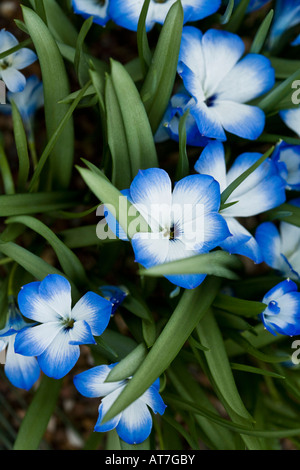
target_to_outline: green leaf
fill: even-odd
[[[214,299],[220,285],[218,280],[214,278],[207,278],[202,285],[193,290],[186,290],[168,322],[149,352],[142,364],[107,413],[104,418],[103,422],[110,420],[128,406],[146,391],[155,381],[168,367],[175,358],[199,321],[204,316]]]
[[[238,275],[229,268],[236,269],[241,267],[240,260],[235,256],[223,251],[219,250],[206,254],[202,254],[163,264],[154,266],[148,269],[141,268],[139,271],[140,275],[151,276],[163,276],[175,274],[207,274],[232,279],[237,279]]]
[[[147,349],[144,344],[140,344],[124,358],[111,370],[106,379],[105,382],[111,382],[120,381],[125,379],[133,375],[137,369],[141,364],[145,358],[147,353]]]
[[[24,190],[28,179],[30,168],[30,163],[28,151],[28,147],[26,134],[20,113],[16,105],[13,100],[11,100],[12,112],[13,123],[15,143],[16,145],[19,163],[18,182],[18,187],[19,191]]]
[[[257,105],[267,114],[273,111],[274,108],[276,108],[277,104],[285,98],[289,96],[292,102],[291,95],[295,92],[292,88],[293,82],[300,79],[300,68],[295,73],[290,76],[274,88],[264,97],[261,100]]]
[[[274,147],[271,147],[264,155],[247,170],[244,172],[238,177],[222,192],[221,197],[221,206],[220,210],[222,210],[223,206],[229,197],[247,177],[255,171],[266,159],[270,157],[274,150]]]
[[[15,223],[22,224],[31,229],[47,240],[52,247],[56,254],[63,270],[67,277],[73,280],[73,282],[83,285],[88,283],[87,277],[84,269],[79,259],[45,224],[31,216],[16,216],[18,217],[13,217],[6,220],[6,224],[13,224]]]
[[[249,318],[253,317],[257,317],[259,314],[263,312],[266,307],[266,305],[261,302],[258,302],[241,299],[234,297],[229,296],[219,293],[215,298],[213,306],[222,310],[238,315]]]
[[[143,5],[139,19],[137,31],[137,41],[140,63],[141,61],[141,66],[144,76],[146,73],[151,63],[152,58],[152,54],[149,45],[147,37],[146,28],[146,18],[148,13],[149,7],[151,0],[145,0]]]
[[[33,398],[25,416],[21,424],[17,438],[14,444],[14,450],[37,450],[45,432],[50,418],[57,404],[58,397],[62,386],[62,380],[57,380],[51,379],[44,375],[41,382]]]
[[[231,363],[230,364],[232,370],[236,370],[266,376],[281,379],[285,379],[285,376],[276,373],[271,371],[251,366],[243,364]]]
[[[55,41],[48,28],[39,16],[32,10],[22,5],[22,10],[25,22],[36,49],[40,64],[44,88],[45,114],[48,139],[50,140],[57,130],[69,107],[70,106],[57,103],[62,99],[70,93],[68,79],[63,60]],[[64,129],[51,153],[51,179],[53,183],[53,187],[60,188],[68,188],[70,181],[73,167],[74,145],[74,131],[72,119],[69,119],[65,125]]]
[[[267,212],[266,215],[269,220],[276,219],[292,224],[296,226],[300,227],[300,208],[291,204],[287,203],[285,203],[273,210]]]
[[[72,22],[65,13],[56,0],[43,0],[45,13],[46,12],[47,24],[52,34],[55,39],[64,43],[71,46],[75,46],[77,41],[78,33]]]
[[[189,175],[189,161],[186,148],[187,139],[186,130],[186,122],[189,114],[189,110],[187,110],[180,119],[179,124],[179,159],[176,171],[176,179],[179,180]]]
[[[45,192],[30,194],[26,193],[10,195],[0,195],[0,217],[6,217],[20,215],[43,213],[72,207],[79,203],[79,193],[59,191],[50,193]]]
[[[90,16],[83,24],[79,33],[76,44],[76,49],[74,61],[74,65],[77,76],[82,87],[89,79],[88,62],[86,56],[83,51],[84,49],[84,43],[85,39],[93,24],[93,16]]]
[[[252,44],[250,51],[250,53],[254,53],[259,54],[261,51],[264,45],[266,39],[268,35],[269,31],[273,18],[274,14],[274,10],[270,10],[270,11],[264,19],[257,32]]]
[[[163,117],[172,93],[175,80],[180,47],[184,13],[182,8],[181,1],[177,1],[170,9],[163,26],[159,38],[158,43],[154,52],[152,61],[143,85],[141,91],[141,96],[145,106],[149,119],[153,133],[155,133],[159,126]]]
[[[11,170],[8,161],[2,142],[2,139],[0,139],[0,172],[2,177],[5,195],[13,195],[15,192],[15,187],[13,178]]]
[[[224,14],[220,18],[220,23],[223,25],[227,24],[229,21],[232,15],[234,7],[235,0],[229,0],[229,1]]]
[[[230,19],[227,23],[226,26],[226,30],[235,33],[238,31],[244,19],[250,0],[241,0],[237,7],[236,8]]]
[[[107,80],[106,91],[106,105],[108,132],[108,141],[113,160],[113,180],[123,185],[122,189],[127,188],[139,170],[158,166],[158,162],[154,140],[146,112],[137,89],[134,83],[125,68],[119,62],[111,61],[111,81]],[[130,176],[127,171],[123,179],[120,177],[127,167],[130,171]],[[119,162],[119,154],[122,148],[121,154],[122,158]]]

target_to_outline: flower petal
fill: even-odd
[[[27,357],[23,355],[18,354],[14,352],[14,338],[12,337],[9,341],[6,357],[5,368],[5,373],[8,378],[13,385],[21,389],[30,390],[34,384],[38,379],[40,375],[40,369],[37,361],[35,357]]]
[[[1,29],[0,32],[0,53],[4,52],[18,45],[19,43],[17,39],[16,39],[14,35],[4,29]]]
[[[265,124],[265,114],[260,108],[239,103],[237,103],[231,100],[226,101],[217,99],[212,107],[226,131],[243,138],[251,140],[256,140],[263,132]]]
[[[59,315],[64,318],[71,318],[71,287],[69,281],[61,275],[51,274],[44,278],[39,287],[39,293],[43,301],[53,309]]]
[[[253,236],[234,218],[230,217],[225,218],[230,232],[232,236],[229,237],[224,241],[220,243],[220,247],[224,250],[232,254],[237,254],[245,256],[253,260],[257,265],[263,261],[261,251],[259,246],[257,242]]]
[[[32,282],[22,287],[18,295],[18,302],[21,313],[26,317],[32,320],[34,320],[40,323],[47,322],[52,322],[61,318],[53,309],[50,305],[45,302],[44,301],[39,294],[39,290],[40,282]]]
[[[11,92],[16,93],[23,91],[25,87],[26,83],[26,79],[24,75],[13,67],[9,67],[9,68],[0,71],[1,76],[7,87]]]
[[[48,322],[43,324],[31,327],[25,328],[18,333],[15,340],[15,352],[27,356],[38,356],[44,352],[49,346],[56,336],[59,334],[63,327],[57,322]]]
[[[196,163],[194,167],[196,171],[200,174],[204,174],[212,176],[220,185],[220,191],[222,192],[226,189],[227,185],[226,180],[226,168],[224,147],[222,143],[218,142],[212,142],[205,147]]]
[[[103,398],[101,403],[98,409],[99,415],[95,426],[93,431],[100,432],[106,432],[111,430],[115,428],[119,423],[122,413],[119,414],[110,420],[103,424],[101,424],[102,419],[120,394],[123,390],[125,386],[123,386],[116,389]]]
[[[159,391],[156,386],[152,385],[140,398],[143,402],[151,408],[155,414],[160,413],[158,414],[163,415],[166,408],[166,406],[164,402],[159,393]]]
[[[237,63],[221,82],[217,91],[219,101],[220,100],[229,100],[241,103],[245,103],[269,91],[275,85],[275,73],[270,61],[265,56],[257,54],[249,54]]]
[[[279,115],[286,125],[288,127],[292,130],[300,137],[300,108],[295,108],[297,109],[292,109],[284,110],[279,112]]]
[[[19,70],[24,68],[30,65],[37,60],[37,56],[31,49],[25,48],[23,48],[13,54],[12,57],[12,61],[13,67]]]
[[[104,27],[110,18],[109,11],[109,0],[104,0],[106,1],[100,3],[96,0],[72,0],[72,5],[73,9],[76,14],[80,14],[82,17],[87,19],[92,16],[94,23],[98,24]]]
[[[281,251],[281,242],[280,235],[276,227],[273,223],[269,222],[265,222],[258,226],[257,231],[256,229],[255,237],[260,247],[262,253],[263,261],[267,264],[274,269],[281,270],[282,266],[282,260],[280,255]]]
[[[297,287],[296,283],[290,280],[284,280],[275,286],[265,294],[265,295],[262,302],[266,304],[270,303],[272,301],[277,301],[283,296],[288,293],[295,292],[297,292]]]
[[[139,444],[143,442],[147,439],[151,432],[152,428],[152,418],[149,410],[146,404],[142,400],[138,399],[122,412],[121,415],[120,420],[116,428],[117,433],[121,439],[129,444]]]
[[[83,396],[92,398],[97,397],[102,397],[108,395],[121,386],[124,385],[124,381],[114,382],[110,382],[104,383],[107,377],[111,370],[116,364],[112,364],[110,365],[104,365],[96,366],[79,374],[74,377],[73,381],[76,388]]]
[[[73,327],[68,330],[69,336],[69,344],[72,345],[95,344],[96,344],[96,342],[92,334],[91,329],[88,323],[84,320],[79,320],[74,323]]]
[[[92,292],[88,292],[79,300],[73,308],[71,313],[71,317],[78,322],[78,320],[84,320],[87,322],[91,329],[92,334],[96,336],[100,336],[106,328],[109,322],[112,310],[112,304],[106,299]]]

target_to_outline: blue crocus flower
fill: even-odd
[[[170,101],[163,119],[155,135],[155,141],[158,143],[171,139],[177,142],[179,141],[179,123],[181,118],[189,108],[189,103],[194,100],[190,95],[185,92],[180,92],[173,96]],[[186,133],[187,145],[204,147],[209,143],[210,139],[201,135],[198,128],[195,118],[189,113],[189,114],[186,120]]]
[[[64,377],[73,367],[79,358],[80,352],[79,344],[95,344],[94,336],[100,336],[106,328],[110,319],[112,306],[109,301],[92,292],[86,293],[76,304],[72,309],[71,304],[71,285],[62,275],[48,275],[42,282],[33,282],[23,286],[18,296],[18,300],[20,311],[24,316],[38,323],[37,325],[23,330],[18,333],[15,340],[15,351],[25,356],[36,356],[40,367],[47,376],[57,379]]]
[[[204,34],[195,27],[187,26],[183,30],[178,68],[178,72],[182,78],[185,88],[194,99],[190,104],[190,111],[196,121],[200,134],[209,138],[223,141],[227,139],[225,131],[246,139],[254,140],[260,136],[265,126],[265,116],[262,110],[255,106],[245,104],[265,93],[272,88],[275,82],[275,73],[268,58],[258,54],[248,54],[242,58],[246,48],[241,38],[235,34],[225,31],[210,29]]]
[[[280,283],[270,290],[264,297],[262,302],[267,306],[260,316],[261,319],[266,329],[275,336],[278,333],[283,335],[294,336],[300,334],[300,294],[297,289],[297,285],[292,281],[288,279]]]
[[[0,77],[5,83],[9,91],[16,93],[20,92],[25,89],[26,81],[26,77],[18,70],[20,70],[30,65],[37,60],[36,54],[31,50],[27,48],[23,48],[15,52],[0,60]],[[9,32],[4,29],[0,30],[0,54],[18,45],[19,43],[17,39]]]
[[[146,268],[208,252],[219,245],[226,238],[230,235],[225,219],[218,213],[220,206],[220,187],[218,182],[208,175],[194,175],[188,176],[178,181],[172,192],[172,184],[169,176],[163,169],[154,168],[140,171],[133,181],[129,190],[122,191],[136,210],[145,220],[150,228],[149,232],[143,231],[135,233],[132,237],[131,241],[136,261]],[[166,275],[168,280],[178,286],[189,289],[199,286],[205,278],[205,274]],[[111,213],[106,215],[106,220],[113,233],[117,233],[120,238],[126,241],[126,234],[116,222]]]
[[[300,137],[300,108],[290,108],[292,109],[283,110],[278,113],[280,117],[286,125],[288,127],[293,131]]]
[[[124,300],[128,294],[126,291],[116,286],[108,285],[104,285],[100,287],[100,289],[101,295],[106,299],[110,301],[112,305],[112,310],[111,315],[113,315]]]
[[[72,0],[73,9],[76,14],[80,14],[83,18],[87,19],[93,15],[93,21],[97,24],[104,26],[106,25],[110,18],[109,9],[109,4],[110,0]]]
[[[44,102],[43,85],[41,81],[34,75],[27,79],[25,87],[23,91],[16,93],[8,92],[7,95],[8,102],[14,101],[20,113],[25,127],[27,132],[31,132],[32,125],[32,121],[37,110],[43,106]],[[0,112],[7,114],[11,114],[11,105],[7,104],[0,107]]]
[[[232,236],[221,242],[220,247],[231,253],[243,255],[248,257],[256,263],[262,263],[262,258],[260,249],[256,240],[241,224],[237,219],[241,217],[251,217],[276,207],[284,202],[286,198],[285,193],[285,185],[280,175],[280,168],[278,162],[269,158],[264,162],[233,191],[227,200],[225,204],[233,204],[219,211],[225,219]],[[222,192],[237,178],[262,157],[261,153],[244,153],[237,157],[227,173],[226,169],[225,154],[223,144],[219,142],[215,142],[207,145],[195,165],[195,169],[198,173],[210,175],[219,182],[221,191]]]
[[[267,43],[268,48],[271,49],[275,47],[280,41],[284,33],[300,23],[300,5],[299,0],[277,0],[276,3],[274,18]]]
[[[152,417],[149,408],[155,413],[162,415],[166,407],[159,393],[159,379],[157,379],[151,387],[133,403],[114,418],[105,424],[101,424],[102,419],[125,387],[130,378],[121,381],[105,383],[107,376],[116,364],[102,365],[94,367],[75,376],[74,381],[75,387],[83,396],[92,398],[99,397],[104,397],[99,407],[99,415],[94,431],[99,432],[106,432],[115,429],[121,439],[129,444],[139,444],[145,441],[151,433],[152,425]]]
[[[20,312],[17,307],[14,300],[9,300],[8,319],[4,328],[0,332],[0,351],[6,350],[6,357],[4,369],[6,376],[13,385],[19,388],[27,390],[31,389],[34,384],[38,379],[40,375],[40,368],[35,357],[26,357],[15,352],[14,348],[16,335],[20,330],[30,328],[33,324],[26,323],[22,317]]]
[[[286,222],[281,222],[278,229],[274,223],[270,222],[265,222],[260,224],[256,231],[255,237],[260,247],[264,262],[285,277],[289,277],[297,281],[300,281],[300,254],[299,250],[300,242],[300,228]],[[291,204],[300,207],[300,198],[288,202]]]
[[[274,151],[272,158],[277,161],[281,165],[280,169],[280,173],[281,177],[286,181],[286,190],[300,190],[300,145],[293,145],[282,142],[277,145]]]
[[[133,31],[137,31],[138,23],[144,2],[144,0],[110,0],[109,12],[113,21],[118,25]],[[181,0],[184,13],[184,23],[200,20],[217,12],[221,5],[221,0]],[[155,23],[163,24],[169,10],[176,0],[171,0],[161,1],[151,0],[146,20],[146,28],[148,31],[152,29]]]

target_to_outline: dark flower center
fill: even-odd
[[[205,100],[205,104],[209,107],[212,107],[214,104],[217,98],[217,95],[215,94]]]

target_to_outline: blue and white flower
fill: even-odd
[[[7,95],[8,102],[14,101],[21,115],[25,128],[27,132],[31,132],[32,126],[32,122],[36,112],[40,108],[44,105],[43,83],[39,80],[37,76],[33,75],[27,79],[25,87],[23,91],[16,93],[8,92]],[[11,114],[11,105],[7,104],[0,107],[0,112],[7,114]]]
[[[260,108],[245,104],[270,90],[275,82],[275,73],[268,58],[258,54],[248,54],[242,58],[246,48],[241,38],[235,34],[225,31],[210,29],[204,34],[195,27],[185,26],[183,31],[178,68],[178,72],[182,79],[185,87],[192,97],[189,105],[190,111],[197,123],[200,134],[209,138],[224,141],[228,138],[225,131],[246,139],[254,140],[260,136],[265,126],[265,115]]]
[[[99,432],[106,432],[115,429],[121,439],[129,444],[139,444],[145,441],[151,433],[152,427],[152,417],[149,408],[155,413],[163,415],[166,407],[159,393],[159,379],[142,395],[128,407],[115,417],[104,424],[101,424],[103,418],[109,409],[123,390],[130,379],[131,378],[116,382],[104,382],[112,369],[116,364],[110,365],[102,365],[94,367],[75,376],[74,381],[75,387],[83,396],[92,398],[97,397],[104,397],[99,407],[99,415],[94,431]]]
[[[290,108],[292,109],[283,110],[278,113],[280,117],[286,125],[288,127],[300,137],[300,108]]]
[[[173,96],[170,101],[162,121],[155,135],[155,141],[158,143],[171,139],[177,142],[179,141],[179,124],[181,118],[189,108],[187,107],[191,100],[191,96],[185,92],[180,92]],[[189,112],[189,114],[186,120],[186,133],[187,145],[204,147],[209,143],[210,139],[201,135],[194,117]]]
[[[268,48],[272,49],[278,45],[282,40],[283,35],[294,27],[300,23],[300,5],[298,0],[276,0],[274,17],[271,28],[267,43]]]
[[[300,190],[300,145],[293,145],[282,142],[277,145],[274,151],[272,158],[276,160],[281,164],[280,168],[280,172],[281,176],[286,182],[286,190]]]
[[[232,236],[220,243],[220,247],[231,253],[243,255],[248,257],[256,263],[262,263],[262,258],[260,249],[256,240],[243,226],[237,219],[241,217],[249,217],[257,215],[278,206],[284,202],[286,198],[285,193],[285,184],[280,175],[278,162],[269,158],[264,162],[233,191],[227,200],[226,204],[233,204],[219,211],[225,219]],[[259,153],[244,153],[237,157],[227,173],[226,169],[225,154],[223,144],[219,142],[215,142],[207,145],[195,165],[195,169],[198,173],[210,175],[219,182],[221,191],[222,192],[237,178],[247,170],[263,156]]]
[[[39,378],[40,374],[40,368],[35,357],[27,357],[16,353],[14,347],[16,335],[20,330],[32,327],[32,324],[26,323],[22,317],[20,312],[17,307],[14,300],[9,301],[8,319],[4,328],[0,332],[0,351],[6,350],[6,357],[4,369],[6,376],[13,385],[19,388],[27,390],[31,389],[32,387]]]
[[[262,301],[267,306],[260,316],[261,319],[266,329],[274,335],[278,334],[291,336],[300,335],[300,294],[297,289],[297,285],[292,281],[288,279],[280,283],[270,290],[264,297]]]
[[[101,295],[106,299],[110,301],[112,305],[112,310],[111,315],[113,315],[121,304],[122,304],[124,300],[128,294],[128,292],[121,288],[116,286],[108,285],[104,285],[100,287],[100,289]]]
[[[72,0],[72,6],[75,13],[80,15],[84,18],[87,19],[93,15],[93,21],[97,24],[104,26],[106,25],[110,18],[109,9],[109,4],[110,0]]]
[[[30,65],[37,60],[36,54],[31,49],[23,48],[13,53],[0,60],[0,77],[5,83],[9,91],[16,93],[20,92],[25,89],[26,81],[25,76],[19,71]],[[0,30],[0,53],[7,51],[19,44],[18,40],[9,32],[4,29]]]
[[[110,0],[110,5],[109,9],[112,20],[118,25],[133,31],[137,31],[138,23],[144,2],[144,0]],[[184,13],[184,23],[197,21],[216,13],[221,4],[221,0],[183,0],[181,1]],[[168,13],[171,7],[177,0],[151,0],[146,20],[146,28],[148,31],[152,29],[155,23],[163,24]]]
[[[263,259],[264,262],[273,269],[277,271],[284,277],[289,277],[294,280],[299,281],[300,279],[300,252],[299,248],[300,244],[300,228],[287,222],[281,222],[278,229],[274,223],[270,222],[265,222],[260,224],[256,231],[255,237],[260,247]],[[288,202],[300,208],[300,198]]]
[[[95,344],[94,336],[100,336],[106,328],[110,320],[112,305],[109,301],[92,292],[86,293],[72,308],[71,287],[69,282],[61,275],[48,275],[42,282],[33,282],[23,286],[18,295],[18,301],[20,310],[24,317],[39,323],[31,328],[26,328],[18,333],[15,340],[15,351],[25,356],[36,356],[40,367],[47,376],[57,379],[64,377],[73,367],[79,358],[80,352],[79,344]]]
[[[185,177],[176,183],[173,191],[169,175],[163,169],[153,168],[146,170],[140,171],[133,181],[129,190],[122,191],[136,210],[145,220],[150,228],[149,232],[142,231],[134,234],[131,241],[135,256],[135,260],[147,269],[153,266],[205,253],[220,245],[222,241],[230,235],[227,225],[223,217],[218,213],[220,206],[220,185],[213,177],[206,175],[193,175]],[[205,274],[166,275],[169,281],[183,288],[191,289],[200,285],[205,278]],[[113,224],[114,219],[110,216],[106,217],[107,222],[112,231],[125,241],[126,239],[125,231],[120,230],[118,224]]]

